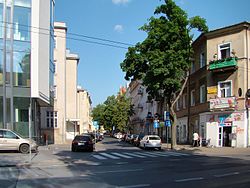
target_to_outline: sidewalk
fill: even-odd
[[[177,145],[173,150],[177,151],[181,151],[191,153],[201,154],[208,155],[235,155],[248,154],[250,157],[250,148],[242,148],[224,147],[194,147],[191,145]],[[163,149],[168,150],[172,150],[171,148],[171,144],[169,143],[170,144],[163,143],[162,146]]]

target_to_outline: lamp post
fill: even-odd
[[[249,109],[248,109],[250,106],[250,98],[249,100],[250,96],[250,89],[248,89],[245,96],[245,102],[247,117],[247,123],[246,138],[246,147],[249,147],[249,137],[250,133],[248,132],[250,132],[249,127],[249,123],[250,125],[249,121],[250,117],[249,119]]]

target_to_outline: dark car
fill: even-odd
[[[93,151],[95,147],[95,143],[94,143],[92,138],[90,137],[92,136],[86,135],[77,135],[72,142],[72,146],[71,148],[72,152],[80,151],[81,150],[85,150],[93,152]]]
[[[83,135],[90,136],[92,139],[94,143],[96,139],[96,135],[93,133],[85,133],[81,134],[81,135],[85,136]]]
[[[138,135],[137,135],[134,141],[134,145],[138,147],[139,147],[141,139],[145,136],[142,134]]]

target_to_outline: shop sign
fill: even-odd
[[[207,93],[210,94],[217,94],[217,86],[210,86],[212,87],[207,87]]]
[[[220,98],[212,99],[208,100],[210,101],[210,110],[219,109],[235,108],[237,105],[237,101],[235,97],[228,97],[226,98]]]

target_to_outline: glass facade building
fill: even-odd
[[[32,48],[31,47],[31,37],[33,33],[31,22],[33,14],[32,13],[32,9],[33,3],[39,3],[41,0],[0,0],[0,128],[7,128],[13,130],[26,137],[29,135],[29,123],[31,123],[32,136],[35,137],[39,136],[39,121],[37,115],[39,115],[39,104],[37,103],[35,98],[32,98],[31,93],[32,86],[31,69],[32,63],[34,63],[31,59]],[[49,76],[49,80],[51,87],[53,84],[53,76],[54,72],[53,57],[53,16],[50,16],[51,27],[49,29],[51,44],[50,49]],[[49,0],[52,6],[50,7],[52,15],[53,15],[54,0]],[[43,32],[39,28],[40,35]]]

